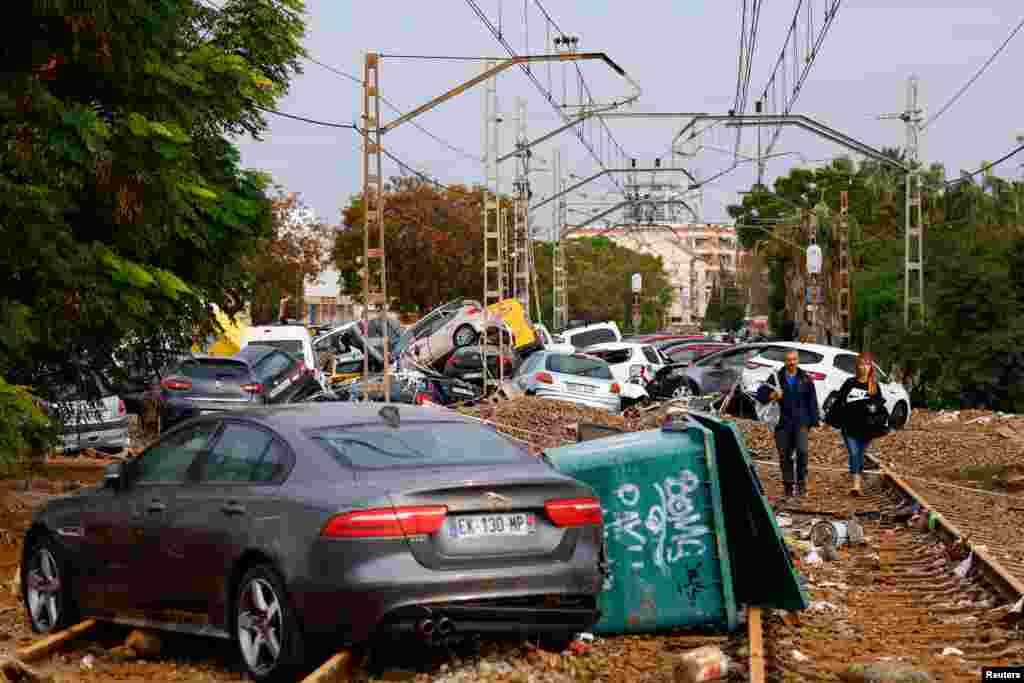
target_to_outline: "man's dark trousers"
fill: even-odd
[[[798,483],[805,486],[807,475],[808,449],[808,428],[797,425],[788,425],[775,431],[775,441],[779,454],[784,484],[787,495],[792,495],[794,486]]]

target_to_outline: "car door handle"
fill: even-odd
[[[223,505],[221,509],[223,513],[229,515],[244,514],[246,510],[245,506],[240,503],[232,501]]]
[[[152,500],[147,507],[147,512],[151,513],[164,512],[167,508],[166,504],[158,500]]]

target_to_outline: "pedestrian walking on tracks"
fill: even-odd
[[[798,352],[793,350],[786,353],[784,366],[771,379],[776,387],[762,385],[755,395],[762,404],[771,401],[780,401],[780,416],[774,435],[780,459],[786,497],[806,495],[808,444],[808,432],[819,425],[819,408],[815,386],[811,377],[798,366]]]
[[[851,495],[861,496],[866,449],[871,440],[887,432],[889,416],[877,381],[873,357],[866,353],[858,357],[856,375],[846,380],[839,390],[826,415],[826,422],[840,430],[848,453],[848,464],[851,477]]]

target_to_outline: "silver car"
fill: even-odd
[[[607,362],[598,358],[580,353],[568,353],[544,351],[537,351],[524,360],[513,381],[525,394],[543,398],[571,402],[581,405],[617,413],[621,411],[621,386],[615,379]]]

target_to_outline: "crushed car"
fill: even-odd
[[[434,404],[446,406],[458,403],[474,403],[482,397],[480,388],[468,382],[428,370],[400,370],[390,375],[390,402],[395,403],[415,405]],[[382,372],[354,380],[333,388],[338,400],[356,402],[364,400],[364,394],[372,401],[384,401],[384,376]]]
[[[40,405],[51,421],[57,424],[60,430],[57,451],[76,451],[86,447],[101,450],[112,450],[117,451],[130,446],[130,424],[126,404],[100,373],[86,369],[75,377],[63,372],[53,372],[40,377],[40,383],[50,388],[50,400],[41,400]]]

